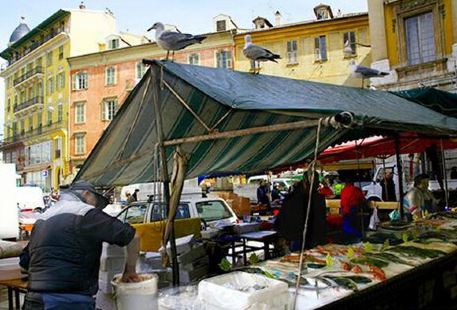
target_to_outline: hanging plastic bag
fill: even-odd
[[[378,216],[378,209],[374,207],[373,212],[370,218],[369,227],[367,227],[371,230],[377,230],[377,226],[379,225],[380,221],[379,217]]]
[[[400,213],[398,209],[396,209],[389,213],[389,217],[391,220],[392,221],[399,221],[400,219]]]

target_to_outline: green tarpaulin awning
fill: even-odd
[[[457,117],[457,94],[444,91],[433,88],[427,87],[422,88],[418,88],[404,91],[392,92],[392,93],[401,97],[415,102],[423,106],[433,110],[444,115],[453,117]]]
[[[160,109],[169,168],[171,172],[171,156],[175,146],[169,141],[205,135],[211,137],[230,132],[268,126],[287,126],[280,130],[268,132],[260,131],[254,134],[241,135],[182,144],[181,148],[189,157],[186,179],[210,173],[252,173],[302,161],[313,154],[316,140],[316,119],[335,115],[343,111],[353,113],[359,133],[364,130],[414,131],[426,134],[447,135],[457,134],[457,119],[443,115],[387,92],[353,88],[263,75],[255,75],[223,69],[186,65],[167,62],[151,61],[151,67],[123,104],[111,124],[106,130],[75,179],[84,179],[98,186],[121,185],[154,181],[155,153],[157,138],[153,102],[153,92],[158,88],[160,92]],[[320,151],[345,137],[353,129],[340,129],[324,126],[321,131]],[[154,73],[158,71],[163,83],[155,83]],[[292,123],[309,123],[310,126],[287,127]]]

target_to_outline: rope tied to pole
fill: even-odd
[[[298,290],[300,285],[300,281],[303,270],[304,251],[306,246],[306,238],[308,227],[308,223],[311,206],[312,196],[314,188],[315,178],[316,164],[320,143],[320,133],[323,120],[321,117],[318,122],[316,133],[316,141],[314,153],[314,158],[313,162],[309,166],[307,175],[309,179],[309,174],[311,171],[311,178],[310,182],[308,200],[306,214],[305,219],[305,223],[303,232],[301,250],[299,264],[299,268],[295,288],[293,304],[292,309],[295,309],[296,302],[298,294]]]

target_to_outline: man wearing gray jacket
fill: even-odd
[[[84,181],[78,181],[70,186],[69,190],[62,192],[60,199],[54,206],[41,215],[34,225],[30,241],[21,256],[20,265],[29,272],[28,292],[25,298],[24,310],[34,309],[95,309],[95,301],[93,297],[98,291],[98,275],[103,242],[127,247],[127,260],[123,274],[122,281],[129,282],[138,282],[139,278],[135,270],[136,262],[139,251],[139,238],[133,227],[101,211],[108,203],[108,199],[96,191],[92,184]]]

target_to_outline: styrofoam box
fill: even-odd
[[[268,278],[261,275],[242,272],[235,272],[226,274],[203,280],[198,284],[198,293],[199,299],[204,305],[204,310],[221,309],[262,309],[283,310],[288,308],[288,285],[284,282]],[[255,285],[265,286],[265,288],[257,290],[253,292],[243,292],[234,288],[238,288],[251,287]]]
[[[124,269],[125,262],[125,258],[123,257],[110,257],[102,256],[100,260],[100,271],[117,271],[118,273]]]
[[[112,245],[108,243],[104,242],[103,241],[102,252],[102,256],[113,257],[118,257],[122,256],[123,258],[126,254],[125,250],[126,251],[125,247],[121,247],[116,245]]]

